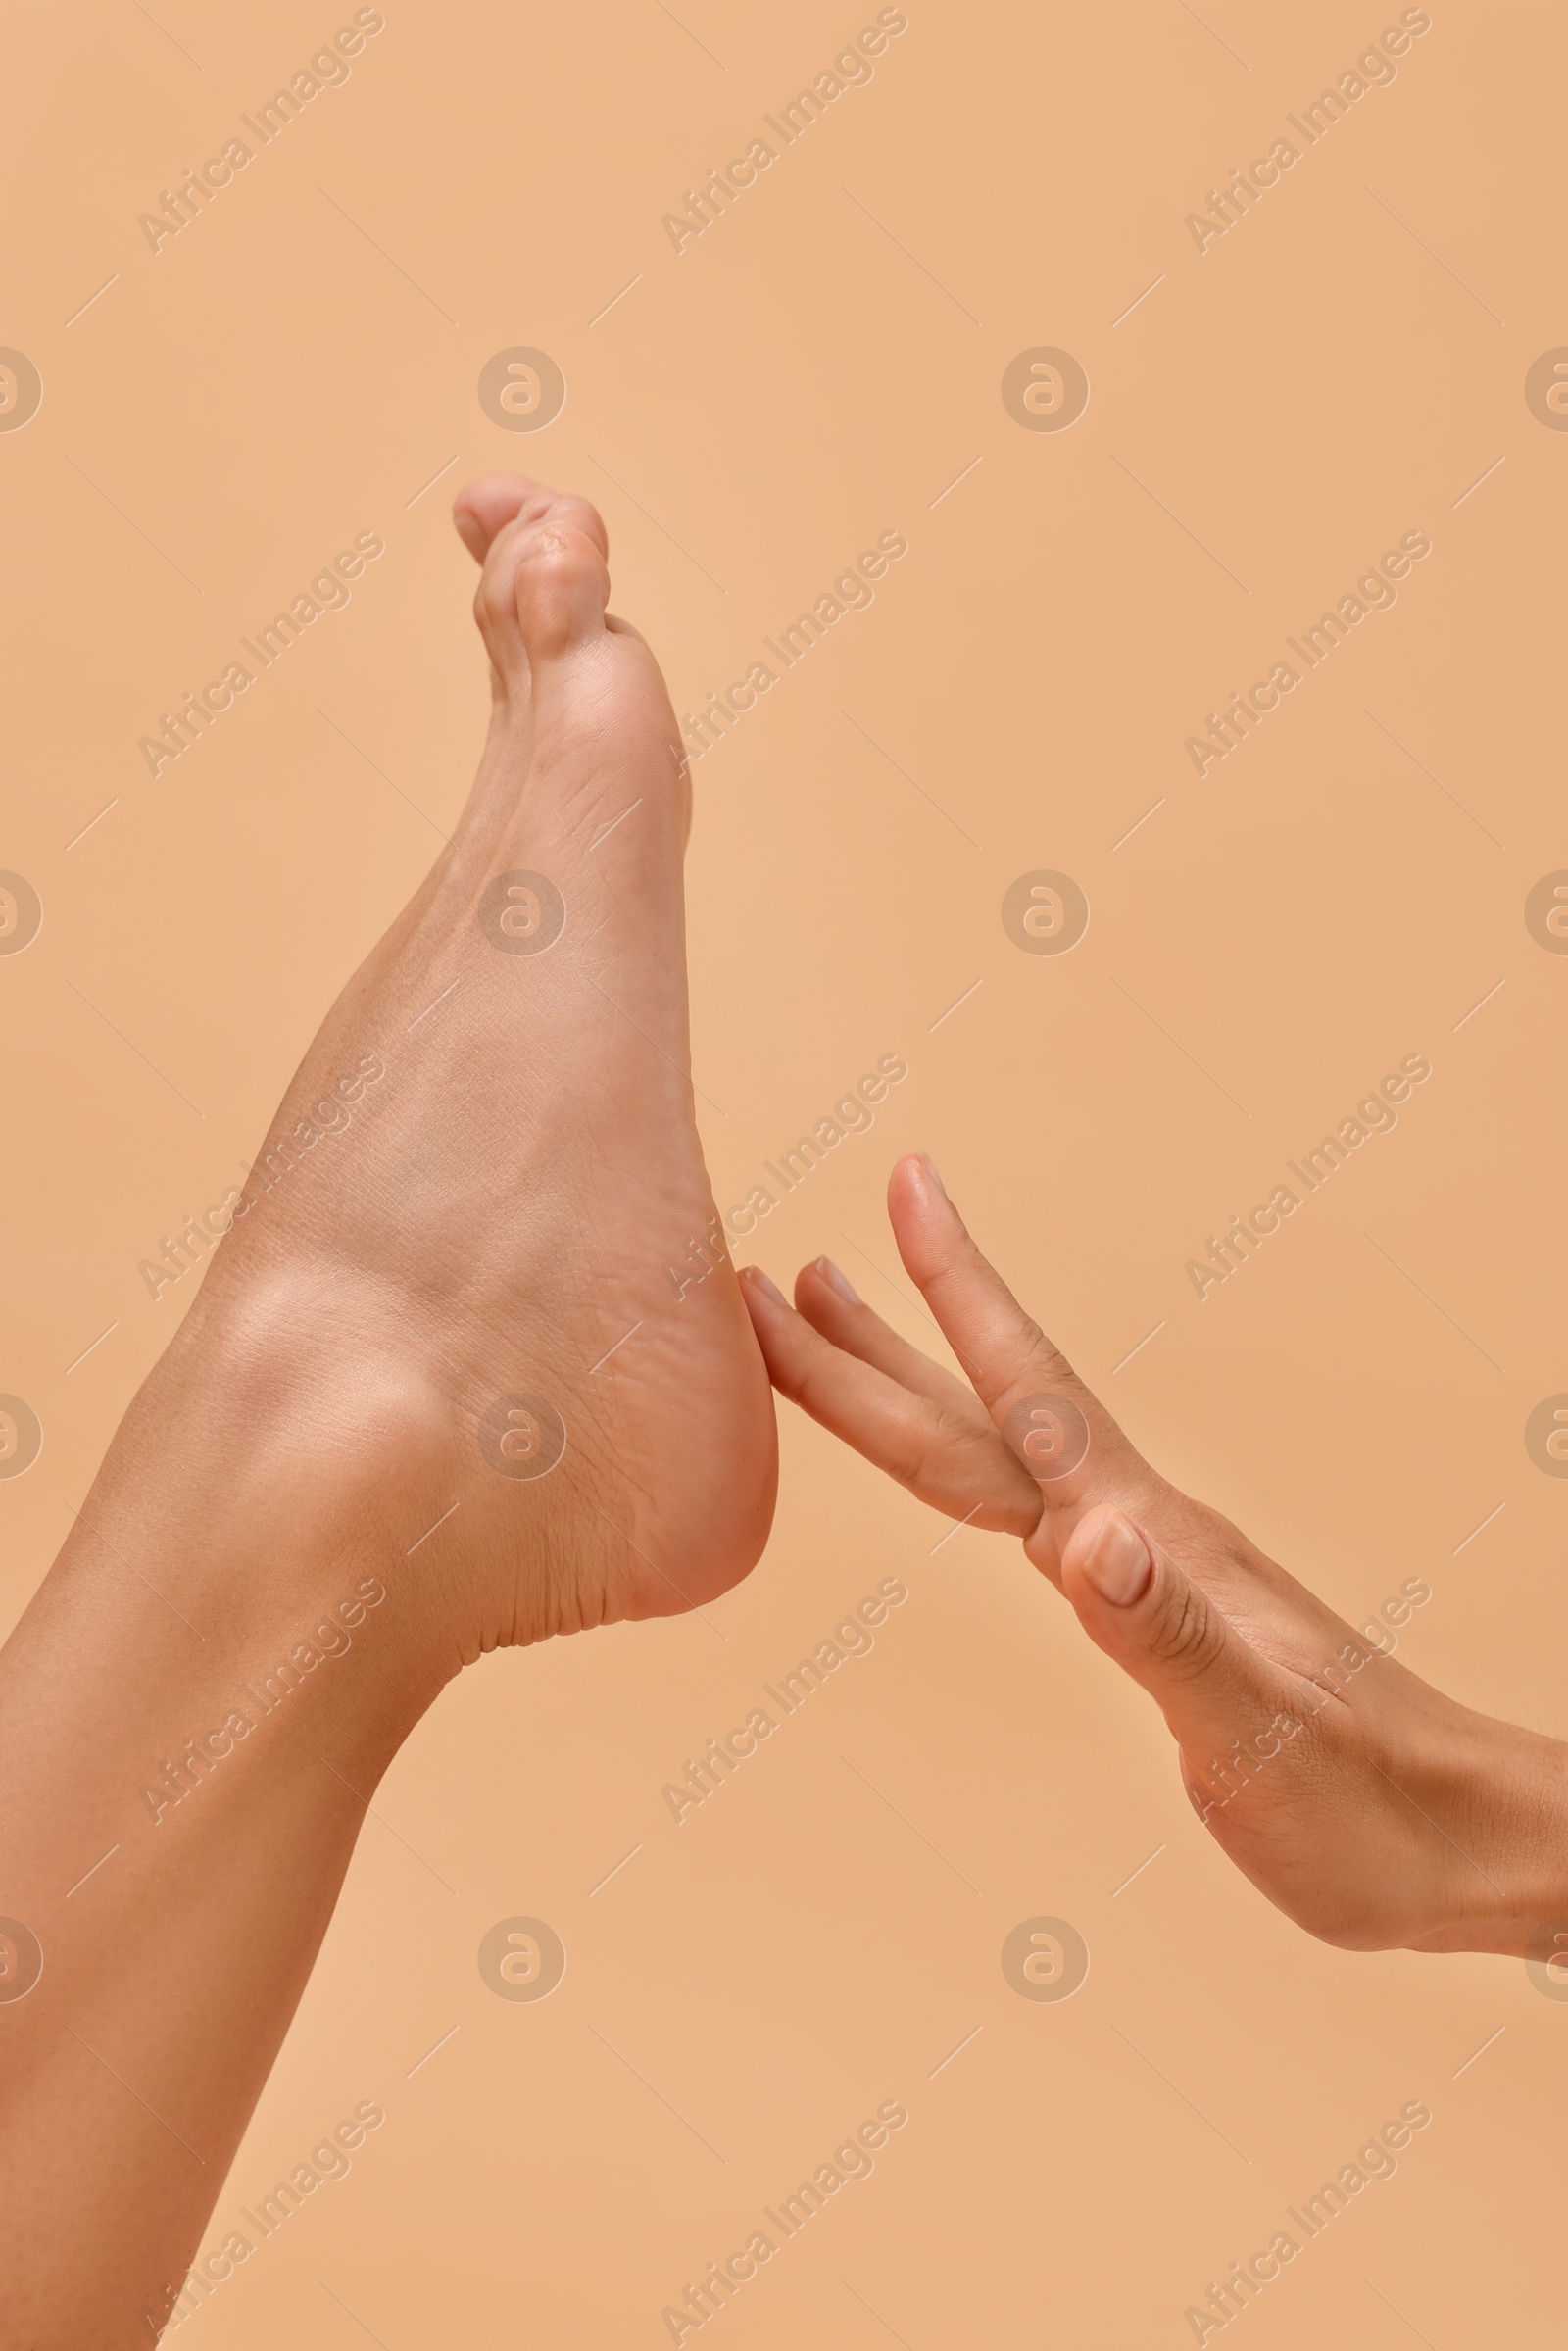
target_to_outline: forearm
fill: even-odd
[[[376,1779],[454,1661],[413,1666],[422,1643],[393,1574],[368,1481],[342,1477],[335,1432],[307,1438],[297,1381],[196,1339],[178,1342],[134,1404],[64,1551],[0,1659],[0,1769],[8,1796],[0,1856],[0,1910],[37,1939],[41,1972],[26,1935],[10,1934],[16,1956],[0,2009],[7,2089],[0,2131],[8,2336],[42,2350],[110,2351],[151,2339],[180,2282],[310,1972]]]

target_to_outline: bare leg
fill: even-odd
[[[8,2338],[40,2351],[109,2351],[149,2340],[167,2314],[306,1980],[378,1775],[444,1682],[491,1646],[702,1603],[746,1574],[766,1540],[775,1484],[775,1439],[766,1373],[726,1257],[709,1236],[713,1205],[691,1110],[681,881],[690,797],[659,667],[637,632],[608,616],[604,527],[586,502],[493,478],[458,500],[459,528],[484,567],[476,607],[494,667],[495,713],[479,775],[452,847],[330,1012],[275,1120],[246,1196],[192,1312],[125,1418],[70,1542],[0,1658],[0,1776],[8,1793],[0,1864],[0,2209]]]

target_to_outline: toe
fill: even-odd
[[[610,585],[603,521],[587,500],[527,484],[515,514],[498,530],[488,547],[473,609],[492,661],[497,709],[492,720],[492,745],[472,806],[486,813],[473,835],[487,863],[498,833],[515,814],[525,833],[507,845],[510,865],[551,874],[555,818],[569,815],[566,831],[597,847],[595,827],[609,825],[599,873],[618,869],[640,841],[675,889],[657,892],[656,929],[679,918],[678,872],[690,819],[690,775],[659,664],[640,634],[606,614]]]
[[[516,475],[494,473],[475,477],[459,491],[453,503],[454,523],[469,552],[482,564],[497,534],[516,517],[531,485]]]
[[[501,512],[500,489],[507,487],[514,508],[488,542],[474,613],[499,677],[510,694],[527,687],[531,666],[589,635],[602,633],[609,579],[606,559],[608,540],[601,517],[588,500],[513,477],[493,476],[471,488],[492,494],[489,513]]]
[[[453,512],[456,528],[475,560],[483,563],[501,533],[514,523],[525,526],[555,513],[563,514],[590,533],[604,554],[608,554],[608,539],[600,516],[588,501],[515,474],[498,472],[480,475],[466,483],[454,499]]]
[[[554,514],[518,539],[514,584],[517,623],[533,669],[604,631],[606,604],[611,583],[601,545],[574,520]]]

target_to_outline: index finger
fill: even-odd
[[[1162,1486],[1063,1354],[1024,1310],[969,1235],[929,1158],[913,1154],[897,1163],[889,1183],[889,1210],[904,1264],[920,1289],[960,1363],[1014,1455],[1040,1485],[1048,1507],[1072,1510],[1098,1499],[1121,1498]]]

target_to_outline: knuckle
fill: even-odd
[[[832,1401],[831,1391],[821,1376],[820,1368],[806,1353],[792,1346],[784,1346],[769,1354],[769,1370],[776,1386],[789,1399],[828,1425]]]
[[[518,570],[554,563],[572,553],[572,536],[567,528],[559,522],[548,522],[531,531],[516,551]]]
[[[1149,1641],[1151,1660],[1169,1669],[1178,1679],[1193,1680],[1211,1667],[1224,1645],[1224,1632],[1218,1616],[1204,1594],[1184,1579],[1179,1590],[1168,1592]]]
[[[892,1472],[899,1482],[917,1494],[929,1494],[948,1485],[951,1466],[946,1446],[934,1441],[927,1430],[920,1428],[901,1432],[891,1462]]]
[[[1060,1389],[1081,1402],[1094,1400],[1090,1392],[1059,1346],[1023,1307],[1018,1306],[1016,1344],[1020,1353],[1029,1362],[1030,1376],[1041,1378],[1047,1385]]]
[[[1012,1336],[1015,1345],[1033,1355],[1044,1356],[1056,1352],[1040,1325],[1018,1301],[1012,1300],[1014,1324]]]
[[[901,1430],[896,1458],[891,1464],[893,1475],[915,1494],[927,1495],[949,1493],[954,1487],[972,1441],[972,1434],[957,1414],[945,1405],[926,1402],[916,1421]]]
[[[1082,1391],[1082,1384],[1070,1362],[1057,1345],[1048,1337],[1032,1319],[1025,1317],[1024,1340],[1046,1377],[1054,1384]]]

